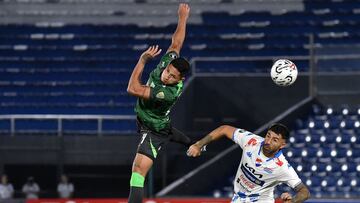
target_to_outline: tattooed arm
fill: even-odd
[[[188,156],[196,157],[201,155],[201,148],[209,143],[218,139],[225,136],[226,137],[230,139],[232,139],[233,134],[236,128],[226,125],[222,125],[211,132],[203,138],[194,144],[190,146],[187,152]]]
[[[302,183],[295,188],[296,194],[293,198],[292,201],[293,203],[297,203],[304,202],[306,200],[310,197],[310,193],[307,187]]]
[[[296,194],[293,198],[289,193],[284,193],[281,195],[281,199],[282,199],[284,203],[301,203],[308,199],[310,197],[310,193],[307,187],[302,183],[295,187]]]

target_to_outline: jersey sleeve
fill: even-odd
[[[162,69],[168,66],[172,60],[178,58],[179,56],[175,51],[171,51],[169,52],[162,56],[162,57],[157,67],[158,69]]]
[[[151,100],[160,101],[171,101],[173,99],[174,95],[169,88],[164,87],[161,85],[155,85],[155,87],[151,87],[150,92],[150,98]]]
[[[235,143],[239,145],[242,149],[247,146],[250,145],[255,145],[257,144],[260,137],[250,132],[243,129],[236,129],[233,134],[233,136],[232,138]]]
[[[289,163],[288,165],[284,167],[287,167],[286,171],[283,174],[283,178],[282,182],[286,183],[289,187],[293,188],[293,189],[301,183],[302,183],[301,179],[299,177],[292,166]]]

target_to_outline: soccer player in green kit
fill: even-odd
[[[180,52],[185,38],[187,20],[189,16],[190,8],[188,4],[180,4],[178,10],[178,22],[177,27],[172,37],[172,42],[166,53],[161,59],[156,68],[151,72],[146,85],[141,84],[141,76],[146,63],[161,53],[161,49],[157,46],[150,46],[141,56],[133,71],[128,84],[128,93],[138,98],[135,110],[137,116],[138,132],[142,135],[133,164],[130,185],[129,203],[141,203],[143,198],[143,190],[145,178],[163,145],[170,141],[181,143],[188,147],[191,145],[191,139],[176,129],[171,126],[169,115],[171,109],[182,92],[184,79],[185,74],[189,72],[190,68],[190,64],[186,59],[179,57]]]

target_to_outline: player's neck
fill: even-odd
[[[265,150],[262,148],[262,150],[261,150],[264,156],[266,156],[268,158],[274,158],[276,153],[278,152],[269,152]]]

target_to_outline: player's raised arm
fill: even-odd
[[[150,46],[145,52],[143,52],[138,61],[132,73],[128,83],[127,92],[131,95],[141,98],[148,99],[150,98],[150,87],[146,86],[141,83],[141,79],[142,73],[146,63],[153,58],[160,54],[161,50],[162,49],[159,49],[158,45],[154,46]]]
[[[190,146],[187,152],[187,155],[190,156],[195,157],[200,156],[201,152],[201,148],[209,143],[218,139],[225,136],[226,137],[230,139],[232,139],[233,134],[236,129],[236,128],[233,127],[228,125],[222,125],[211,132],[206,136],[194,144]]]
[[[295,187],[296,194],[293,198],[289,193],[284,193],[281,195],[281,199],[282,199],[284,203],[301,203],[310,198],[310,193],[307,187],[302,183]]]
[[[184,3],[182,3],[179,5],[178,12],[178,22],[177,27],[173,35],[172,36],[172,42],[170,46],[167,51],[167,52],[174,51],[178,54],[180,54],[180,51],[183,45],[183,43],[185,39],[186,29],[186,25],[188,17],[189,17],[190,9],[189,5]]]

